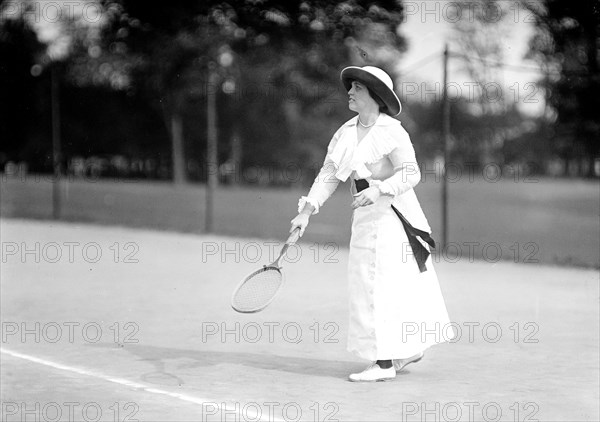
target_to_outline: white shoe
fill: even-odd
[[[412,363],[416,363],[418,362],[424,357],[424,353],[420,351],[420,353],[409,358],[405,359],[394,359],[393,362],[394,369],[397,371],[401,371],[403,368]]]
[[[374,363],[367,368],[363,371],[359,373],[351,374],[348,379],[353,382],[366,382],[383,381],[387,380],[394,379],[396,375],[396,371],[393,366],[386,369],[382,369],[378,364]]]

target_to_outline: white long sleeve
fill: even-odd
[[[331,159],[331,155],[338,140],[340,131],[338,130],[330,142],[324,162],[307,195],[300,198],[298,204],[298,212],[301,212],[307,202],[315,208],[312,214],[317,214],[320,208],[334,192],[338,186],[340,181],[336,176],[337,167]]]
[[[394,168],[394,174],[385,180],[370,180],[370,186],[378,186],[381,192],[386,195],[397,196],[402,194],[413,188],[420,182],[421,176],[420,170],[416,158],[413,146],[407,134],[398,139],[397,147],[392,150],[388,156]]]

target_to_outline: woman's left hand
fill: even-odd
[[[381,195],[381,192],[378,187],[372,186],[368,188],[353,196],[356,197],[355,198],[352,204],[352,208],[355,209],[362,206],[366,206],[371,205],[377,201]]]

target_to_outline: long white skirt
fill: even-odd
[[[348,270],[349,290],[349,326],[347,347],[349,351],[367,360],[401,359],[411,357],[433,345],[453,338],[454,334],[431,258],[427,262],[427,271],[421,273],[412,253],[403,225],[391,208],[392,198],[385,196],[372,205],[356,209],[353,214]]]

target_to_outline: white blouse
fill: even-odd
[[[324,162],[308,194],[300,198],[298,205],[299,213],[308,201],[315,209],[312,214],[318,213],[320,208],[336,189],[340,181],[346,181],[350,176],[354,179],[366,179],[371,186],[378,186],[382,194],[394,197],[393,203],[411,223],[415,227],[427,231],[431,231],[413,189],[420,181],[421,175],[412,143],[408,134],[399,121],[386,114],[381,113],[373,126],[359,143],[357,136],[358,115],[351,119],[341,126],[331,139]],[[356,193],[354,184],[351,185],[352,193]]]

